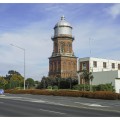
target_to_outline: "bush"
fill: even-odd
[[[103,84],[95,85],[91,85],[92,89],[92,91],[110,91],[114,92],[114,89],[111,83],[109,84]],[[90,85],[86,84],[85,85],[83,84],[79,84],[81,85],[77,85],[73,86],[73,89],[76,90],[84,91],[85,88],[85,91],[89,91],[90,89]]]
[[[79,84],[81,85],[77,85],[73,86],[73,90],[77,90],[84,91],[85,88],[85,91],[89,91],[90,89],[90,85],[86,84]]]
[[[94,93],[94,98],[99,99],[104,99],[113,100],[118,99],[118,95],[119,94],[108,91],[97,91],[95,92]]]
[[[84,89],[84,85],[82,84],[78,85],[73,86],[73,88],[74,90],[78,90],[82,91]]]
[[[120,94],[118,94],[118,98],[120,101]]]
[[[52,89],[52,86],[48,86],[47,89]]]
[[[53,86],[53,89],[58,90],[58,86]]]
[[[49,95],[60,96],[64,96],[79,97],[84,97],[89,98],[102,99],[113,100],[120,99],[120,94],[114,93],[115,92],[105,91],[98,91],[94,92],[84,91],[66,90],[56,90],[58,91],[50,90],[52,91],[48,90],[40,90],[36,89],[38,90],[5,90],[5,93],[20,94],[26,94],[41,95]]]
[[[109,84],[101,84],[96,86],[96,91],[114,91],[114,89],[111,83]]]

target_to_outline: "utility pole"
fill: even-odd
[[[89,38],[89,44],[90,56],[91,58],[91,38]]]

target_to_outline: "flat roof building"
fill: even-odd
[[[114,87],[116,92],[119,93],[120,93],[120,78],[119,80],[120,76],[120,61],[116,60],[112,60],[99,58],[87,57],[83,58],[80,58],[78,63],[79,71],[82,72],[82,70],[86,69],[87,71],[92,72],[92,73],[94,77],[93,81],[92,82],[93,85],[104,84],[108,83],[112,83],[112,84]],[[80,77],[79,84],[84,84],[84,82]]]

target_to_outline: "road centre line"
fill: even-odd
[[[65,113],[59,112],[48,110],[42,109],[38,109],[42,111],[50,112],[58,114],[67,114]]]

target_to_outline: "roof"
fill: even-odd
[[[64,26],[71,27],[70,23],[69,23],[66,21],[64,16],[62,16],[60,21],[55,25],[55,28],[60,26]]]

